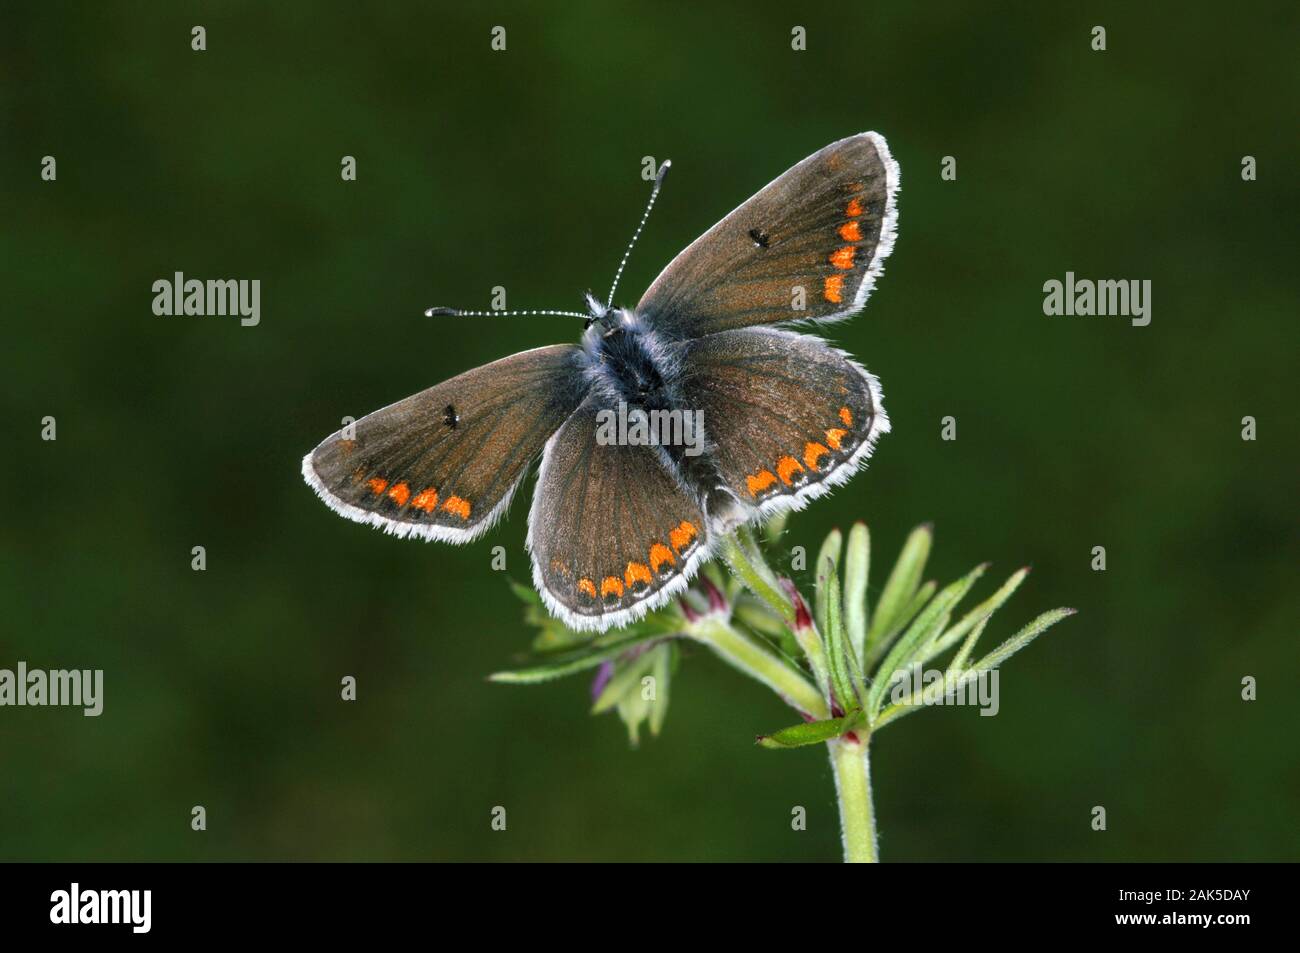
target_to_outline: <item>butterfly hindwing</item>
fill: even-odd
[[[472,540],[490,528],[508,504],[531,462],[582,399],[584,388],[573,345],[556,345],[523,352],[474,369],[359,419],[352,426],[334,433],[303,459],[303,477],[332,509],[351,520],[381,526],[388,533],[461,543]]]
[[[740,206],[679,254],[654,281],[637,306],[637,313],[652,326],[680,337],[694,337],[734,328],[796,320],[836,320],[860,310],[892,248],[897,216],[895,198],[900,174],[882,136],[869,132],[837,141],[801,161]]]
[[[599,416],[607,401],[593,393],[559,430],[545,449],[529,518],[528,544],[532,556],[534,582],[551,612],[574,629],[597,630],[624,624],[663,604],[683,588],[710,549],[706,522],[696,497],[683,486],[657,447],[603,443],[598,439]]]
[[[774,327],[721,332],[686,342],[682,387],[686,404],[701,411],[713,463],[725,487],[744,506],[764,513],[795,508],[848,479],[867,459],[878,436],[890,429],[875,377],[820,338]]]

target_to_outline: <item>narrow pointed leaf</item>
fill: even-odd
[[[639,642],[648,641],[660,637],[639,632],[601,646],[594,646],[576,651],[559,653],[555,656],[528,667],[494,673],[488,677],[490,681],[511,684],[537,684],[596,667],[603,662],[617,657]]]
[[[845,710],[861,706],[850,677],[847,654],[851,650],[848,645],[841,612],[842,606],[839,578],[835,568],[828,560],[826,581],[823,587],[825,591],[827,648],[832,685],[841,708]]]
[[[634,659],[625,662],[617,667],[613,676],[593,704],[591,714],[600,714],[609,710],[621,703],[629,696],[641,697],[641,680],[653,670],[656,660],[654,650],[646,652]]]
[[[797,724],[768,735],[758,737],[757,743],[763,747],[776,750],[800,747],[824,742],[836,738],[862,725],[866,721],[863,713],[859,709],[843,717]]]
[[[650,704],[649,728],[652,736],[658,737],[667,715],[672,674],[675,667],[678,648],[675,642],[667,642],[651,650],[656,656],[652,674],[655,679],[655,698]]]
[[[896,632],[902,625],[895,625],[895,618],[908,606],[920,583],[932,542],[932,532],[929,526],[922,526],[912,531],[904,545],[902,551],[885,584],[867,634],[867,658],[873,657],[872,647],[892,632]]]
[[[899,718],[931,706],[914,702],[910,692],[896,703],[885,706],[873,723],[873,733]],[[975,677],[977,673],[972,671],[960,674],[945,673],[945,693],[960,689],[963,683]]]
[[[985,616],[970,632],[948,667],[946,675],[960,672],[965,668],[971,652],[985,628],[992,614]]]
[[[784,533],[789,517],[789,510],[784,510],[771,517],[763,527],[763,536],[766,542],[773,544],[777,542]]]
[[[877,714],[885,692],[893,681],[896,673],[908,667],[916,653],[922,649],[946,624],[952,609],[966,594],[987,566],[982,564],[960,579],[944,588],[920,613],[890,651],[876,672],[876,678],[868,695],[866,711],[872,719]]]
[[[529,605],[542,606],[542,601],[539,595],[531,586],[509,579],[508,582],[511,589],[520,600]]]
[[[888,633],[874,643],[870,643],[864,667],[868,670],[881,658],[902,632],[934,595],[938,585],[930,579],[917,589],[911,601],[904,611],[896,615]]]
[[[966,637],[980,627],[1011,597],[1029,573],[1027,566],[1012,574],[992,596],[972,609],[955,624],[948,629],[934,644],[927,655],[931,658],[941,654],[962,639],[967,638],[968,646],[964,645],[965,653],[963,660],[968,656],[975,643]]]
[[[830,572],[837,569],[842,546],[842,535],[839,529],[834,529],[825,539],[819,552],[815,566],[814,607],[814,620],[820,632],[827,633],[827,610],[826,583]]]
[[[1008,658],[1026,646],[1048,628],[1065,618],[1074,614],[1076,610],[1068,608],[1059,608],[1042,614],[971,667],[975,672],[989,670],[997,667]]]
[[[868,613],[867,592],[870,557],[869,531],[865,523],[856,522],[850,531],[844,555],[843,595],[845,627],[853,655],[860,667],[864,664]]]

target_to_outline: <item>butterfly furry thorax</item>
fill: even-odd
[[[636,619],[680,593],[723,534],[780,510],[797,509],[850,478],[865,463],[878,436],[890,429],[875,376],[821,338],[778,325],[840,320],[861,308],[894,242],[898,171],[881,136],[868,132],[832,143],[788,170],[679,253],[633,308],[610,308],[588,295],[588,323],[579,343],[539,348],[494,361],[382,409],[331,435],[303,460],[303,476],[333,510],[397,535],[464,543],[484,534],[500,517],[537,457],[541,460],[527,527],[533,580],[550,611],[577,629],[601,630]]]
[[[604,395],[613,402],[621,401],[653,408],[680,402],[680,393],[674,388],[681,372],[680,343],[663,338],[628,309],[617,308],[606,311],[601,320],[595,321],[584,331],[581,342],[583,375],[594,391]]]

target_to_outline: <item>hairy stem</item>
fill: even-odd
[[[819,720],[829,717],[829,712],[820,692],[808,679],[770,650],[733,628],[721,619],[706,617],[682,630],[687,636],[711,648],[726,661],[741,671],[768,686],[793,707],[810,717]]]
[[[789,625],[795,621],[795,607],[775,586],[775,577],[755,549],[752,556],[746,552],[735,535],[722,536],[719,554],[731,570],[749,590],[761,599]]]
[[[869,735],[864,732],[859,735],[848,735],[827,743],[836,784],[845,861],[853,863],[878,861],[874,811],[870,780],[869,749]]]

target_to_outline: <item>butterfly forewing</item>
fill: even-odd
[[[868,132],[835,142],[799,163],[757,193],[679,254],[650,286],[637,307],[637,313],[653,326],[680,336],[691,337],[748,326],[804,319],[835,320],[860,310],[892,247],[896,218],[895,198],[899,173],[882,136]]]
[[[532,555],[534,581],[551,611],[573,628],[600,630],[629,621],[665,603],[684,586],[709,549],[706,521],[696,498],[681,485],[656,446],[603,444],[598,440],[599,414],[606,407],[603,398],[593,394],[568,420],[546,448],[529,517],[529,547]]]
[[[866,460],[878,435],[889,430],[877,382],[866,371],[820,338],[780,329],[764,328],[722,332],[690,341],[685,348],[683,390],[687,404],[703,412],[704,428],[713,452],[713,462],[727,489],[745,506],[766,512],[797,507],[849,478]]]
[[[375,412],[326,438],[303,462],[303,475],[327,504],[347,518],[384,527],[387,532],[455,542],[469,541],[487,530],[503,512],[531,462],[582,399],[583,384],[576,362],[577,346],[558,345],[523,352],[470,371]]]

